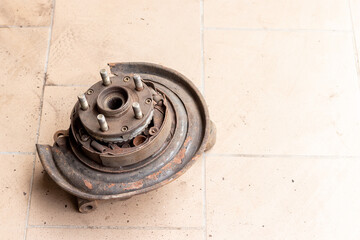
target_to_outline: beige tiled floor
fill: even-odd
[[[205,31],[205,93],[213,119],[217,124],[220,141],[212,152],[222,153],[317,155],[349,155],[360,154],[360,98],[357,77],[356,65],[354,59],[353,37],[352,33],[327,32],[285,31]],[[226,92],[219,102],[219,95],[215,91]]]
[[[24,236],[25,223],[27,219],[28,202],[30,194],[30,184],[32,176],[33,166],[33,156],[29,155],[1,155],[1,164],[0,187],[1,196],[0,201],[1,206],[0,211],[0,230],[2,239],[22,239]]]
[[[51,14],[51,10],[52,0],[34,0],[25,2],[20,0],[2,0],[0,6],[0,25],[5,27],[8,26],[16,26],[20,27],[37,26],[42,26],[46,27],[50,24]]]
[[[0,151],[5,152],[33,152],[35,148],[34,143],[36,139],[39,122],[44,74],[44,65],[47,45],[48,29],[42,28],[26,28],[22,29],[16,28],[0,28],[0,74],[1,78],[0,87],[0,116],[0,129],[1,133],[0,144]]]
[[[257,158],[251,157],[208,157],[206,163],[207,175],[206,179],[207,203],[207,224],[208,234],[215,239],[235,239],[234,236],[240,236],[245,239],[359,239],[360,234],[359,209],[360,193],[356,190],[360,182],[358,171],[360,167],[360,161],[356,159],[339,158],[335,159],[326,158],[282,157]]]
[[[65,1],[60,1],[56,3],[52,42],[50,49],[48,77],[47,84],[90,84],[98,79],[98,70],[110,62],[119,61],[149,61],[159,63],[179,70],[199,85],[200,81],[201,60],[200,41],[200,17],[199,2],[191,0],[182,0],[180,6],[178,1],[161,0],[151,1],[144,0],[133,3],[124,0],[120,1],[112,1],[108,4],[100,3],[96,0],[78,1],[72,4]],[[87,52],[86,57],[83,52]]]
[[[142,230],[130,229],[126,230],[122,229],[117,230],[111,229],[53,229],[49,228],[45,229],[33,228],[29,230],[27,239],[34,240],[45,240],[54,239],[54,235],[59,236],[55,239],[64,240],[77,240],[100,239],[112,240],[125,239],[149,239],[166,240],[171,239],[175,240],[192,239],[202,239],[202,230],[181,230],[183,231],[175,230],[162,230],[140,229]]]
[[[329,30],[351,30],[351,20],[349,16],[349,10],[348,1],[340,0],[315,0],[296,0],[292,1],[284,0],[276,0],[264,1],[260,0],[246,1],[238,1],[234,0],[230,1],[208,0],[204,0],[205,4],[205,27],[214,28],[238,28],[251,30],[252,29],[281,29],[285,30],[292,29],[306,29]]]
[[[26,2],[5,0],[0,3],[0,133],[0,156],[2,160],[0,179],[0,239],[241,239],[360,239],[360,195],[358,189],[360,182],[360,95],[359,89],[360,17],[360,0],[313,1],[285,0],[254,1],[216,0],[94,1],[35,0]],[[174,68],[189,77],[205,95],[212,118],[218,129],[218,143],[182,177],[161,189],[120,202],[109,201],[102,204],[99,211],[87,215],[77,214],[74,198],[57,187],[44,172],[35,152],[35,143],[52,143],[52,135],[56,130],[68,128],[69,114],[78,94],[99,79],[97,71],[111,61],[148,61]]]

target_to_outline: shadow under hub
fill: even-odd
[[[214,145],[216,136],[216,130],[214,124],[210,121],[207,107],[203,98],[197,89],[187,78],[175,71],[158,65],[147,63],[116,63],[109,64],[112,77],[104,70],[100,71],[102,81],[97,82],[83,94],[80,94],[71,114],[71,122],[69,130],[61,130],[55,133],[53,146],[47,145],[37,145],[37,150],[43,166],[51,178],[64,190],[77,197],[80,212],[84,213],[92,211],[97,208],[98,200],[115,199],[127,199],[134,195],[147,192],[157,188],[175,179],[188,169],[200,155]]]

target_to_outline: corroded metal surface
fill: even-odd
[[[155,189],[174,180],[189,168],[204,151],[212,147],[215,143],[216,129],[210,120],[205,101],[194,85],[187,78],[175,71],[158,65],[146,63],[117,63],[109,65],[113,75],[110,79],[104,78],[107,82],[98,82],[85,93],[89,107],[84,107],[80,101],[75,106],[71,116],[71,125],[69,130],[57,132],[54,136],[55,145],[36,145],[39,155],[45,170],[56,183],[65,190],[81,199],[85,199],[89,201],[118,198],[123,199]],[[99,126],[96,120],[96,114],[104,114],[108,125],[108,130],[103,131]],[[136,107],[132,102],[139,102],[142,115],[136,115],[136,109],[130,109],[131,104]],[[88,206],[83,212],[91,210]]]

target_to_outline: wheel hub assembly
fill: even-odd
[[[187,78],[175,71],[158,65],[147,63],[115,63],[109,65],[112,74],[111,78],[104,69],[100,71],[102,80],[90,87],[84,94],[80,94],[71,114],[71,123],[68,130],[61,130],[55,133],[53,146],[47,145],[37,145],[37,149],[42,165],[51,178],[64,190],[77,197],[80,212],[87,213],[97,208],[98,200],[115,199],[127,199],[134,195],[147,192],[157,188],[175,179],[188,169],[201,154],[215,144],[216,132],[214,124],[210,121],[207,107],[203,98],[196,88]]]

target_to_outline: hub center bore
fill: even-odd
[[[125,111],[127,111],[130,106],[132,101],[133,101],[130,97],[130,95],[129,90],[123,87],[113,86],[109,86],[101,91],[98,95],[96,102],[98,109],[98,111],[107,117],[114,117],[122,115]]]
[[[123,104],[123,100],[119,97],[113,97],[109,99],[108,99],[106,104],[108,108],[112,109],[110,110],[115,110],[120,108]]]

